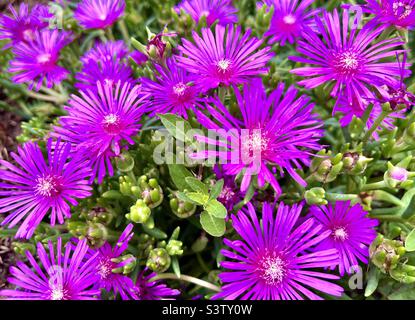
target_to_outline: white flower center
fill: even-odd
[[[346,229],[343,227],[337,227],[333,230],[332,235],[336,241],[337,240],[343,241],[346,240],[348,238],[348,234]]]
[[[295,15],[294,17],[292,14],[287,14],[289,15],[284,16],[283,20],[285,24],[289,25],[293,25],[296,21]]]
[[[37,62],[41,64],[45,64],[49,62],[50,62],[51,58],[51,54],[47,53],[43,53],[45,54],[41,54],[37,56]]]
[[[178,96],[183,96],[187,88],[186,84],[182,83],[184,82],[180,82],[176,84],[173,88],[174,93]]]
[[[34,34],[32,30],[31,29],[27,29],[23,31],[23,38],[27,41],[33,40],[34,38]]]
[[[105,116],[104,121],[105,124],[110,125],[115,124],[119,121],[119,117],[115,114],[109,114]]]
[[[251,156],[249,157],[257,156],[261,156],[263,151],[266,151],[268,147],[269,141],[269,140],[263,132],[259,129],[255,130],[250,130],[249,134],[244,135],[244,131],[242,134],[242,151],[245,156]]]
[[[276,285],[280,284],[283,280],[287,272],[286,268],[286,264],[284,260],[277,256],[267,256],[261,263],[258,269],[260,273],[260,277],[269,285]]]
[[[229,68],[231,64],[231,61],[228,59],[221,59],[221,60],[217,62],[217,66],[220,72],[226,72]]]
[[[393,12],[395,16],[399,19],[404,19],[409,16],[412,12],[413,9],[412,6],[401,1],[399,1],[393,3]]]
[[[50,300],[64,300],[65,296],[67,292],[60,286],[56,287],[54,287],[51,292],[50,296]]]
[[[36,185],[34,189],[35,189],[36,194],[49,197],[56,195],[59,191],[60,184],[56,178],[57,177],[51,176],[48,176],[44,177],[40,177],[36,179]]]
[[[101,277],[102,279],[106,279],[111,275],[113,267],[113,263],[107,259],[102,259],[99,264],[98,267],[98,273]]]
[[[99,19],[102,21],[106,20],[107,16],[107,14],[103,12],[99,15]]]

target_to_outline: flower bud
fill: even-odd
[[[137,262],[135,257],[131,254],[129,254],[116,258],[111,259],[112,262],[117,263],[123,265],[120,267],[116,268],[111,271],[114,273],[121,273],[125,275],[126,275],[130,273],[135,269]]]
[[[150,251],[150,253],[146,263],[146,266],[155,272],[160,273],[165,272],[170,266],[171,262],[171,258],[166,249],[162,248],[156,248]]]
[[[174,214],[178,217],[182,219],[188,218],[194,214],[196,210],[196,205],[192,203],[183,201],[175,197],[170,200],[170,206]]]
[[[167,251],[170,256],[178,255],[182,255],[183,253],[182,245],[184,244],[180,241],[176,240],[169,240],[169,241],[166,246],[166,249]]]
[[[386,185],[391,188],[401,188],[405,189],[409,188],[413,185],[413,181],[408,179],[410,175],[410,174],[407,169],[398,166],[394,166],[392,163],[388,162],[388,170],[385,172],[384,179]]]
[[[359,175],[363,174],[367,167],[368,163],[372,161],[374,159],[368,158],[358,153],[354,152],[348,152],[343,155],[343,159],[342,159],[344,166],[345,169],[348,174],[355,175]]]
[[[198,252],[202,252],[206,247],[208,243],[208,239],[204,233],[202,233],[202,235],[193,243],[191,247],[192,251],[197,253]]]
[[[405,253],[402,241],[388,239],[379,234],[375,241],[371,244],[370,249],[370,256],[372,261],[382,272],[387,273],[396,268],[400,259]]]
[[[323,188],[317,187],[306,191],[305,194],[305,199],[308,205],[325,205],[328,203],[326,199],[325,198],[325,191]]]
[[[340,153],[333,157],[331,157],[331,151],[327,152],[325,150],[321,150],[313,160],[311,166],[311,170],[313,174],[314,179],[320,182],[324,182],[325,183],[334,181],[343,168],[342,156]]]
[[[130,213],[126,214],[126,218],[136,223],[146,223],[149,219],[151,215],[151,210],[145,203],[142,199],[138,199],[140,200],[137,200],[136,204],[130,208]]]

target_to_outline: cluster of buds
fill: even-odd
[[[89,210],[85,210],[80,214],[80,218],[96,223],[100,223],[105,225],[109,225],[113,219],[115,215],[115,214],[112,209],[107,208],[98,206],[96,206]]]
[[[147,260],[146,265],[148,268],[156,272],[160,273],[164,272],[169,269],[173,257],[183,255],[183,248],[182,250],[183,243],[178,240],[180,229],[178,226],[173,232],[172,235],[168,241],[161,241],[157,244],[157,248],[150,250]]]
[[[372,244],[370,248],[370,252],[372,261],[383,273],[388,273],[392,278],[401,283],[407,284],[411,284],[415,283],[415,266],[408,264],[406,259],[402,259],[406,252],[402,241],[386,239],[383,235],[379,234],[378,236]]]
[[[75,221],[68,221],[68,229],[71,234],[76,237],[80,239],[87,239],[88,243],[91,247],[99,247],[103,245],[107,241],[108,235],[108,230],[103,224],[99,223]]]
[[[343,160],[342,158],[343,166],[344,168],[346,173],[350,175],[362,175],[365,171],[366,170],[368,165],[373,159],[369,158],[366,157],[359,152],[347,152],[343,154]]]
[[[311,166],[312,177],[317,181],[321,182],[326,183],[334,181],[341,172],[344,164],[342,163],[343,155],[340,153],[333,156],[331,151],[327,151],[323,149],[323,150],[319,151],[316,156],[313,160]]]
[[[175,193],[170,195],[170,207],[173,213],[178,217],[182,219],[188,218],[194,214],[196,210],[196,205],[193,203],[185,201],[177,197]]]

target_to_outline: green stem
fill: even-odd
[[[34,92],[28,90],[24,93],[26,93],[26,95],[32,98],[45,101],[52,102],[56,102],[56,98],[52,96],[42,94]]]
[[[114,35],[113,34],[111,26],[110,28],[109,26],[106,30],[106,34],[109,40],[114,41],[115,41]]]
[[[373,134],[378,128],[389,113],[389,111],[385,110],[382,109],[382,111],[380,115],[377,118],[369,130],[367,131],[362,140],[363,143],[365,143],[371,138]]]
[[[184,281],[195,284],[195,285],[203,287],[211,290],[216,292],[220,292],[221,288],[213,284],[208,282],[191,276],[185,275],[182,274],[179,278],[173,273],[164,273],[156,276],[149,281],[164,280],[162,279],[179,280]]]
[[[376,190],[381,189],[386,187],[384,180],[381,180],[381,181],[368,184],[362,187],[362,191]]]
[[[130,42],[130,38],[128,30],[124,20],[120,20],[117,25],[123,37],[125,42],[128,43]]]
[[[338,201],[344,201],[353,200],[358,198],[358,195],[354,194],[342,194],[330,193],[326,193],[326,194],[325,198],[329,201],[333,202]]]

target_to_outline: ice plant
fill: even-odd
[[[300,223],[298,219],[303,206],[295,204],[291,207],[280,203],[275,217],[271,204],[263,203],[262,220],[259,221],[253,205],[249,202],[247,207],[232,216],[232,224],[241,239],[235,240],[224,239],[224,244],[230,248],[220,251],[228,260],[221,262],[221,267],[226,270],[218,275],[224,284],[220,293],[214,296],[214,299],[271,300],[298,300],[306,298],[311,299],[321,299],[318,295],[310,290],[311,289],[339,297],[344,289],[328,280],[338,280],[337,276],[327,273],[323,268],[334,266],[338,263],[338,255],[335,249],[329,249],[309,251],[329,236],[331,231],[325,230],[312,219],[308,219]]]
[[[76,80],[75,87],[81,90],[88,91],[86,90],[96,91],[97,87],[96,85],[97,81],[107,85],[114,85],[119,82],[124,83],[130,83],[132,84],[136,82],[133,78],[132,69],[127,64],[115,57],[111,59],[104,58],[97,60],[89,59],[84,65],[81,71],[76,74],[75,78]]]
[[[119,17],[123,15],[125,8],[125,0],[82,0],[78,5],[74,13],[74,17],[80,24],[80,25],[86,29],[104,29],[110,26],[119,19]]]
[[[310,31],[304,32],[302,40],[298,41],[298,47],[297,51],[303,55],[290,57],[293,61],[311,65],[298,68],[290,72],[307,78],[298,82],[309,90],[324,84],[332,84],[331,96],[338,97],[344,96],[349,103],[353,100],[359,103],[365,100],[374,100],[377,94],[373,88],[378,89],[385,84],[392,85],[397,84],[400,70],[398,62],[385,62],[385,58],[392,57],[401,51],[396,48],[404,43],[398,38],[394,38],[382,40],[378,38],[384,29],[373,21],[366,23],[360,31],[350,25],[348,10],[344,10],[341,19],[336,9],[333,13],[324,12],[322,17],[315,17],[318,33]]]
[[[77,205],[77,199],[85,198],[91,195],[91,188],[88,184],[88,179],[90,175],[90,169],[85,162],[70,154],[71,145],[58,140],[55,144],[50,138],[47,143],[47,161],[43,156],[41,148],[36,143],[28,142],[18,148],[18,153],[10,154],[16,163],[14,164],[0,159],[0,165],[4,168],[0,169],[0,197],[0,213],[9,213],[2,223],[3,226],[7,225],[11,228],[22,222],[16,233],[16,238],[30,238],[44,217],[50,214],[50,222],[52,226],[57,222],[62,225],[65,219],[71,216],[70,205]]]
[[[366,3],[363,7],[365,10],[367,12],[375,15],[375,19],[379,22],[388,26],[395,26],[399,28],[403,28],[412,29],[415,27],[415,0],[366,0]]]
[[[185,69],[178,67],[174,58],[169,58],[166,62],[166,67],[155,64],[155,68],[158,74],[155,75],[155,81],[147,78],[141,78],[140,81],[142,85],[143,92],[148,94],[151,99],[148,110],[152,112],[152,115],[159,113],[163,114],[168,113],[173,113],[187,118],[187,114],[188,110],[194,110],[196,106],[200,106],[201,98],[199,98],[199,89],[192,83],[194,78],[190,76]]]
[[[111,164],[111,159],[120,155],[122,149],[126,148],[128,144],[134,144],[133,137],[138,133],[140,126],[139,122],[143,113],[142,103],[146,100],[146,95],[142,95],[139,86],[133,86],[128,83],[123,83],[119,82],[115,84],[104,84],[97,82],[97,91],[81,91],[79,96],[73,95],[65,108],[69,114],[60,118],[60,126],[54,126],[55,133],[54,134],[71,143],[75,151],[80,153],[86,159],[90,159],[93,172],[91,178],[91,182],[97,177],[100,184],[107,172],[112,176],[113,174],[113,168]]]
[[[14,61],[11,59],[9,71],[16,74],[11,79],[17,83],[28,83],[31,90],[34,86],[38,91],[44,82],[47,87],[51,87],[55,84],[58,84],[67,77],[69,73],[66,69],[58,65],[59,56],[60,50],[71,41],[71,34],[65,31],[46,29],[42,31],[35,31],[32,39],[26,42],[20,42],[12,48],[15,55]]]
[[[123,274],[122,272],[118,273],[120,269],[134,261],[134,257],[128,257],[122,260],[122,256],[128,247],[128,243],[134,234],[132,231],[133,225],[129,224],[122,233],[114,247],[112,247],[110,243],[107,242],[97,250],[91,248],[87,256],[96,256],[96,267],[95,271],[98,275],[98,279],[95,285],[97,289],[102,288],[115,294],[119,293],[122,299],[127,300],[131,299],[135,297],[134,290],[134,284],[131,278]]]
[[[216,20],[221,25],[225,25],[238,22],[238,18],[236,14],[237,12],[236,8],[232,4],[232,0],[184,0],[175,8],[178,13],[182,10],[191,16],[197,24],[202,17],[206,17],[206,21],[208,26],[212,25]]]
[[[315,0],[306,0],[302,1],[296,0],[266,0],[265,3],[270,6],[274,6],[274,13],[271,21],[269,30],[263,35],[269,37],[269,43],[280,43],[281,46],[284,46],[286,42],[293,44],[297,38],[300,38],[306,26],[311,27],[313,23],[313,18],[319,11],[311,8],[310,7]]]
[[[44,245],[39,241],[37,245],[37,257],[40,263],[36,261],[34,256],[28,250],[25,254],[28,262],[17,262],[16,266],[11,267],[10,272],[12,276],[8,278],[8,282],[16,287],[16,289],[6,289],[0,291],[0,297],[4,297],[11,300],[96,300],[101,292],[93,287],[97,278],[94,269],[94,265],[95,256],[91,256],[88,260],[84,261],[88,248],[85,238],[75,246],[69,242],[62,248],[62,240],[59,236],[56,246],[49,240],[47,247],[50,252],[46,252]]]
[[[128,48],[123,41],[109,41],[105,43],[96,43],[94,47],[93,47],[83,55],[80,59],[83,64],[86,64],[92,61],[111,61],[114,59],[120,61],[125,58],[128,54]]]
[[[140,300],[168,300],[175,299],[173,298],[181,293],[178,290],[170,288],[159,280],[154,280],[157,274],[150,271],[146,268],[139,273],[136,280],[135,289],[135,293],[139,301]]]
[[[339,269],[340,275],[349,274],[356,272],[359,261],[367,264],[369,255],[369,246],[377,236],[375,228],[378,224],[377,220],[368,218],[367,214],[359,203],[351,206],[350,201],[337,201],[334,206],[330,204],[326,206],[311,206],[310,213],[317,223],[322,224],[324,232],[329,232],[330,236],[317,245],[317,250],[336,249],[339,254]]]
[[[217,199],[219,201],[225,206],[228,212],[232,211],[237,204],[243,200],[244,194],[239,190],[235,181],[234,177],[226,175],[218,166],[214,166],[213,170],[216,176],[216,179],[219,180],[223,179],[224,181],[223,187]]]
[[[236,27],[232,25],[227,28],[217,25],[215,28],[215,35],[209,28],[202,28],[202,38],[194,30],[193,33],[194,44],[186,39],[182,39],[183,45],[178,48],[184,56],[177,57],[180,66],[184,68],[190,73],[194,74],[198,83],[206,90],[217,87],[221,84],[227,86],[249,82],[255,76],[266,73],[268,69],[266,65],[273,55],[270,51],[270,47],[259,49],[263,41],[250,36],[252,31],[248,30],[245,34],[241,34],[241,26]]]
[[[242,174],[241,191],[247,191],[253,175],[257,176],[259,187],[263,186],[266,182],[270,183],[277,193],[281,193],[281,188],[269,166],[279,168],[281,172],[285,171],[300,184],[305,186],[306,182],[296,173],[295,168],[301,168],[302,163],[308,166],[311,152],[321,148],[318,141],[322,134],[320,121],[314,118],[312,111],[314,105],[310,102],[310,98],[304,95],[297,97],[298,91],[291,85],[285,93],[285,86],[282,82],[268,97],[260,79],[256,79],[244,87],[241,94],[237,89],[234,90],[239,108],[242,116],[242,121],[232,116],[227,109],[218,98],[212,100],[215,106],[208,106],[207,110],[215,119],[211,119],[201,111],[196,112],[198,121],[205,127],[217,133],[219,140],[198,136],[199,141],[212,145],[220,146],[222,150],[210,150],[197,152],[193,157],[198,158],[205,158],[218,157],[223,166],[224,174],[233,176]]]
[[[9,48],[21,42],[26,42],[35,38],[35,31],[45,29],[48,25],[48,20],[53,15],[49,14],[47,6],[41,5],[36,5],[30,10],[28,5],[24,3],[21,3],[17,11],[11,4],[8,8],[12,15],[0,14],[0,40],[7,39],[11,41],[3,47],[5,48]]]

